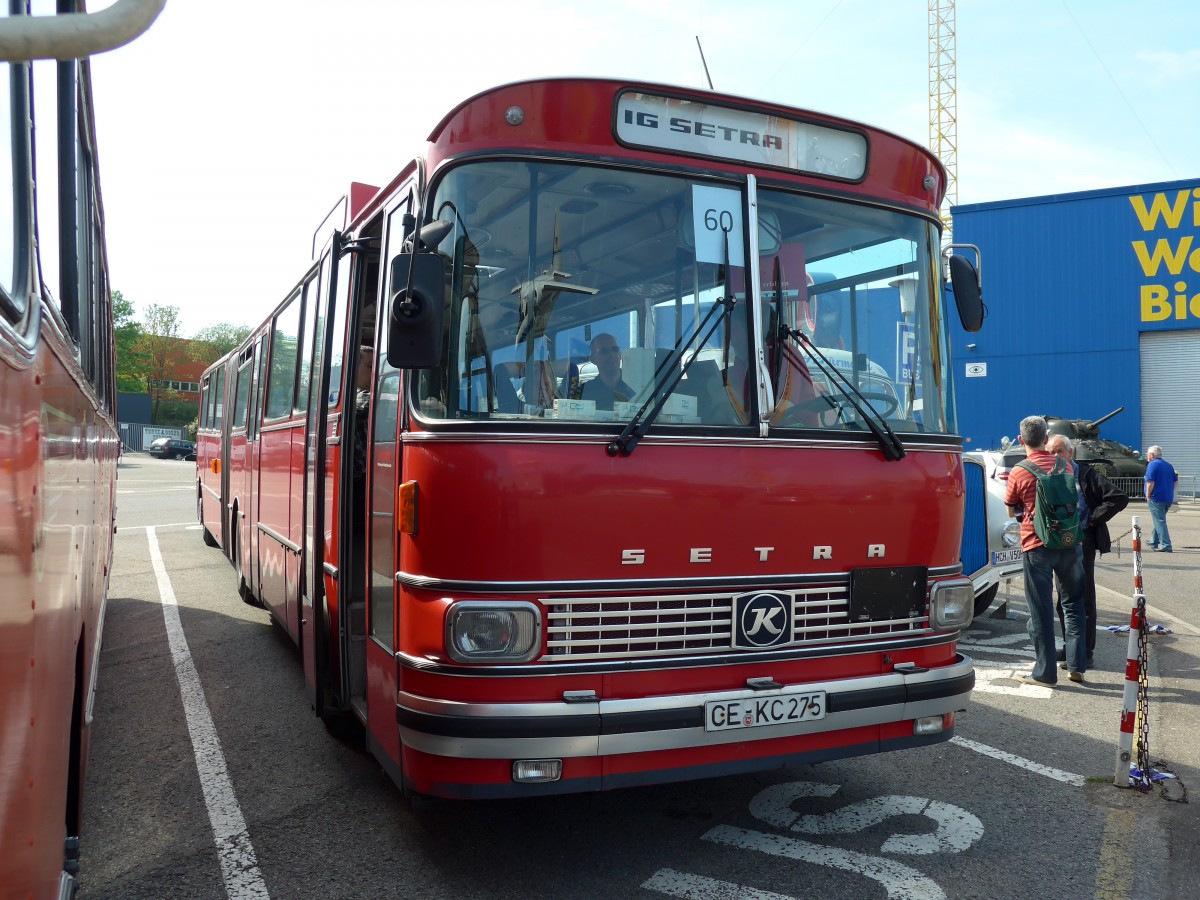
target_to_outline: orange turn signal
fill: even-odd
[[[395,512],[397,531],[404,534],[415,535],[417,531],[417,481],[408,481],[400,484],[397,491]]]
[[[221,462],[219,458],[215,458],[210,461],[210,468],[211,472],[215,475],[219,475],[221,471]]]

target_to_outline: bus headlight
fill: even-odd
[[[963,578],[938,582],[933,585],[930,592],[930,622],[936,629],[950,629],[963,627],[970,624],[973,617],[974,603],[974,589],[970,580]]]
[[[457,662],[526,662],[536,656],[540,648],[541,622],[539,608],[530,602],[462,601],[449,607],[446,621],[446,644],[450,657]]]
[[[1010,519],[1004,526],[1001,533],[1001,541],[1005,547],[1010,548],[1018,546],[1020,541],[1020,523],[1014,519]]]

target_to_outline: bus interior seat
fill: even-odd
[[[510,377],[510,369],[508,364],[501,363],[493,367],[493,387],[495,395],[495,411],[500,413],[515,414],[521,411],[521,403]]]
[[[732,416],[732,410],[722,382],[717,361],[710,359],[702,359],[694,362],[689,366],[685,374],[685,378],[676,388],[677,392],[697,397],[697,409],[702,420],[706,423],[714,421],[724,422]]]

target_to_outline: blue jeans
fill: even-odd
[[[1041,682],[1057,683],[1054,634],[1054,575],[1058,576],[1061,589],[1061,601],[1065,622],[1064,636],[1067,666],[1071,671],[1085,673],[1087,651],[1085,635],[1086,615],[1084,604],[1084,574],[1080,547],[1058,550],[1039,547],[1023,552],[1025,592],[1029,610],[1027,629],[1036,654],[1032,677]]]
[[[1151,547],[1157,547],[1162,550],[1173,550],[1166,520],[1167,512],[1172,503],[1149,500],[1148,505],[1152,521],[1152,530],[1149,542]]]

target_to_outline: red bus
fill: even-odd
[[[975,683],[972,663],[956,650],[957,633],[972,619],[973,590],[959,563],[964,483],[961,438],[956,434],[947,333],[951,302],[970,331],[983,319],[977,273],[968,257],[939,253],[944,170],[928,151],[900,137],[842,119],[696,89],[606,80],[550,79],[501,86],[460,103],[432,130],[426,150],[380,190],[356,184],[315,233],[313,263],[243,346],[205,373],[196,491],[206,538],[231,556],[242,597],[262,604],[299,645],[310,699],[321,716],[357,716],[371,751],[404,791],[453,798],[491,798],[585,791],[726,774],[945,742]]]
[[[5,896],[47,898],[73,895],[77,880],[81,806],[114,533],[115,484],[120,446],[116,424],[112,311],[94,127],[90,67],[85,56],[129,41],[155,18],[163,2],[137,2],[107,11],[99,21],[83,15],[83,4],[58,3],[59,16],[31,16],[28,3],[7,4],[0,14],[0,92],[8,101],[0,115],[0,149],[7,172],[0,184],[0,424],[0,581],[0,797],[0,885]]]

